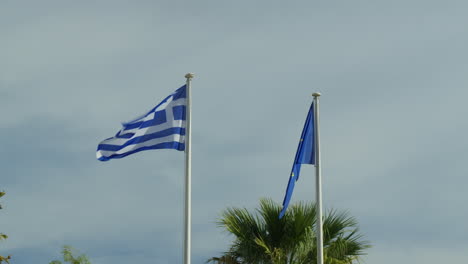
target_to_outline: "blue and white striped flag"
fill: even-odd
[[[106,161],[112,159],[121,158],[140,151],[154,149],[175,149],[181,151],[185,150],[186,102],[186,85],[184,85],[169,96],[151,110],[142,116],[128,122],[122,124],[122,129],[113,137],[106,139],[98,144],[96,156],[99,161]]]

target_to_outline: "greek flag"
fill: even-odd
[[[286,189],[286,193],[283,202],[283,207],[280,213],[280,220],[284,215],[289,204],[294,189],[295,183],[299,178],[301,164],[315,164],[314,137],[314,107],[312,103],[307,116],[306,120],[301,136],[296,154],[291,173],[289,179],[288,185]]]
[[[122,158],[137,152],[152,149],[175,149],[181,151],[185,150],[186,101],[186,84],[167,97],[155,107],[145,114],[131,121],[122,124],[122,129],[113,137],[106,139],[99,143],[96,155],[98,160],[102,161],[106,161],[111,159]]]

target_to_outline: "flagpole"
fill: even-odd
[[[314,142],[315,148],[315,156],[316,160],[315,164],[316,172],[316,204],[317,218],[316,222],[317,244],[317,264],[323,264],[323,233],[322,210],[322,200],[321,177],[321,169],[320,146],[319,123],[319,101],[320,93],[313,93],[314,101],[314,118],[315,122],[314,129],[315,129],[314,134],[315,138]]]
[[[185,192],[184,215],[184,264],[191,264],[191,80],[195,75],[192,73],[188,73],[185,75],[186,81],[186,119],[185,142]]]

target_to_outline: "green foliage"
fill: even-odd
[[[240,262],[238,262],[235,256],[225,255],[218,258],[219,257],[214,257],[208,260],[206,263],[214,263],[231,264],[240,264]]]
[[[9,264],[9,260],[11,259],[11,256],[7,256],[7,257],[0,256],[0,264],[4,263],[4,262]],[[0,240],[4,240],[8,238],[8,236],[2,233],[0,233]],[[6,193],[4,191],[0,191],[0,197],[3,197]],[[2,209],[1,203],[0,205],[0,209]]]
[[[207,262],[222,264],[295,264],[316,263],[316,255],[317,251],[315,229],[316,210],[314,203],[299,203],[292,205],[282,219],[278,217],[281,210],[281,205],[277,204],[270,199],[261,199],[259,208],[253,213],[244,208],[226,208],[217,224],[235,237],[230,249],[223,256],[211,258]],[[345,212],[340,212],[333,210],[325,214],[323,223],[324,237],[324,258],[326,264],[351,264],[356,262],[370,246],[359,233],[356,220]]]
[[[0,263],[3,263],[4,262],[9,264],[10,262],[9,261],[11,258],[11,256],[7,256],[7,257],[0,256]]]
[[[86,255],[82,254],[76,257],[77,253],[71,246],[65,245],[62,250],[63,260],[65,263],[76,264],[91,264],[91,263]],[[54,260],[48,264],[62,264],[62,262],[58,260]]]

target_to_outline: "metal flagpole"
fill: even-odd
[[[190,264],[191,260],[190,255],[191,257],[191,80],[195,75],[192,73],[188,73],[185,75],[186,81],[186,118],[185,141],[185,192],[184,215],[184,264]]]
[[[317,244],[317,264],[323,264],[323,233],[322,210],[322,201],[321,178],[321,170],[320,166],[321,162],[320,155],[320,148],[319,125],[319,102],[318,98],[322,94],[318,93],[313,93],[314,101],[314,130],[315,128],[314,134],[315,138],[314,142],[315,148],[315,157],[316,179],[316,204],[317,218],[316,222]]]

